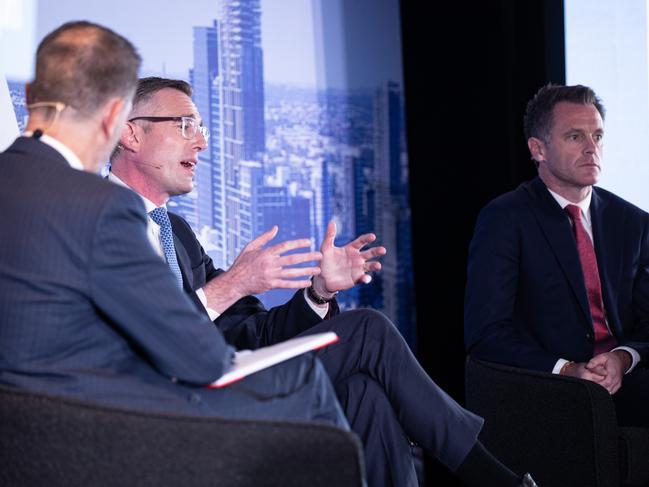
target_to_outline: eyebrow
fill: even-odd
[[[563,135],[568,135],[575,132],[580,133],[587,133],[588,131],[583,129],[572,127],[570,128],[569,128],[563,132]],[[593,133],[603,133],[605,129],[601,128],[599,128],[592,132]]]

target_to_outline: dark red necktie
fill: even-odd
[[[593,244],[583,225],[581,217],[581,211],[579,207],[575,205],[567,205],[565,209],[572,221],[575,238],[583,273],[591,314],[595,336],[594,355],[609,351],[617,344],[616,340],[611,334],[606,326],[600,279],[596,257]]]

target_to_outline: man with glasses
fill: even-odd
[[[107,28],[87,22],[69,22],[46,36],[37,50],[35,80],[26,87],[30,114],[26,132],[0,155],[0,291],[0,385],[138,410],[224,417],[317,420],[348,427],[331,384],[319,361],[305,355],[245,378],[238,388],[206,389],[230,367],[234,353],[219,330],[192,305],[146,240],[146,217],[141,199],[131,191],[108,182],[96,174],[115,146],[130,111],[141,59],[130,42]],[[192,107],[181,99],[172,109],[182,118],[157,123],[134,120],[132,128],[149,132],[148,142],[165,143],[162,132],[187,142],[187,146],[165,145],[181,163],[176,167],[156,156],[157,170],[170,182],[190,183],[196,151],[204,147],[203,135],[196,127]],[[258,396],[273,398],[267,401],[257,400]],[[154,124],[159,131],[149,131]]]
[[[276,227],[250,242],[227,271],[216,269],[182,217],[167,212],[173,233],[173,248],[165,244],[165,227],[152,215],[162,209],[170,197],[191,191],[199,152],[207,148],[207,131],[202,128],[200,115],[191,99],[191,87],[184,81],[145,77],[138,84],[132,110],[112,159],[109,180],[126,185],[141,195],[149,214],[149,240],[168,264],[175,278],[200,311],[208,314],[229,343],[239,348],[254,349],[304,334],[333,331],[340,337],[339,342],[319,352],[318,356],[334,385],[339,399],[354,430],[363,439],[369,486],[417,486],[409,439],[415,441],[429,454],[439,459],[469,485],[519,485],[520,479],[489,454],[477,439],[483,420],[459,406],[434,383],[420,366],[394,325],[382,314],[366,309],[340,313],[335,300],[335,293],[370,281],[369,273],[381,269],[374,259],[386,253],[382,246],[362,250],[376,238],[369,233],[342,247],[334,246],[335,226],[330,224],[319,252],[309,252],[309,239],[294,240],[266,246],[278,232]],[[299,289],[286,304],[267,311],[253,295],[276,288]],[[314,261],[320,263],[298,268],[293,266]]]

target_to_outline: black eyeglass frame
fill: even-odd
[[[210,135],[209,130],[203,125],[198,125],[195,118],[187,116],[138,116],[128,120],[128,122],[133,122],[138,120],[142,120],[152,122],[157,122],[172,121],[181,122],[181,132],[183,137],[188,140],[192,140],[199,131],[206,141],[209,139]],[[193,136],[189,137],[186,134],[186,127],[191,124],[196,127]],[[192,121],[189,124],[188,121]]]

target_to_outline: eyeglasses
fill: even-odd
[[[208,128],[198,122],[194,117],[180,116],[141,116],[139,117],[135,117],[129,120],[130,123],[139,120],[143,120],[151,122],[156,122],[173,121],[181,123],[181,133],[184,138],[190,140],[194,138],[199,131],[206,141],[209,139],[210,134]]]

